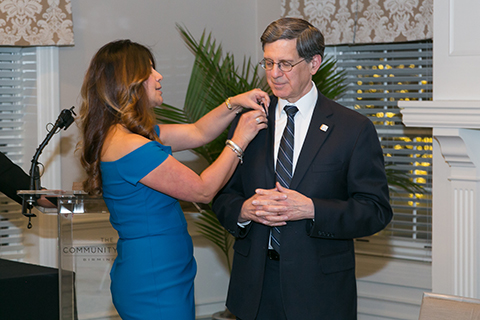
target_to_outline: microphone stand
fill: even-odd
[[[53,136],[55,134],[63,128],[65,131],[74,121],[74,117],[72,116],[77,114],[73,111],[74,107],[73,105],[70,109],[66,109],[62,110],[53,127],[48,133],[44,140],[36,150],[32,160],[32,164],[29,172],[30,178],[30,190],[41,190],[39,167],[38,166],[38,159],[43,150]],[[27,226],[28,229],[32,229],[31,218],[37,216],[30,211],[39,197],[38,195],[23,196],[22,207],[22,214],[30,219]]]

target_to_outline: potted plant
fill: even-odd
[[[161,107],[154,108],[158,122],[182,124],[194,122],[222,103],[226,97],[233,96],[259,87],[266,92],[272,93],[264,77],[259,72],[259,65],[244,57],[242,65],[237,67],[233,54],[223,52],[221,45],[216,43],[210,32],[207,36],[205,30],[198,43],[187,29],[177,24],[177,28],[186,44],[195,56],[195,61],[192,69],[190,81],[187,90],[184,108],[182,109],[164,103]],[[224,254],[229,271],[231,271],[230,251],[234,241],[234,237],[222,227],[210,206],[206,210],[194,203],[200,214],[197,224],[200,233],[215,244]],[[346,88],[344,81],[345,74],[336,70],[336,60],[326,58],[322,63],[320,68],[312,78],[320,92],[332,100],[342,95]],[[413,193],[421,193],[423,188],[411,180],[406,174],[392,168],[386,168],[387,177],[392,192],[397,188]],[[197,154],[206,159],[210,165],[223,150],[228,130],[226,130],[217,139],[206,145],[192,150]],[[214,314],[213,319],[236,319],[227,309],[225,311]]]

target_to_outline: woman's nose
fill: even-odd
[[[163,77],[158,71],[154,70],[153,73],[154,77],[157,82],[160,82],[163,78]]]

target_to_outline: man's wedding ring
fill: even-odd
[[[257,124],[260,124],[261,122],[261,120],[258,116],[256,119]]]

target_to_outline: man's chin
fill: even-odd
[[[275,88],[270,88],[272,89],[272,93],[277,97],[281,99],[285,99],[286,95],[284,91],[283,90],[279,90]]]

